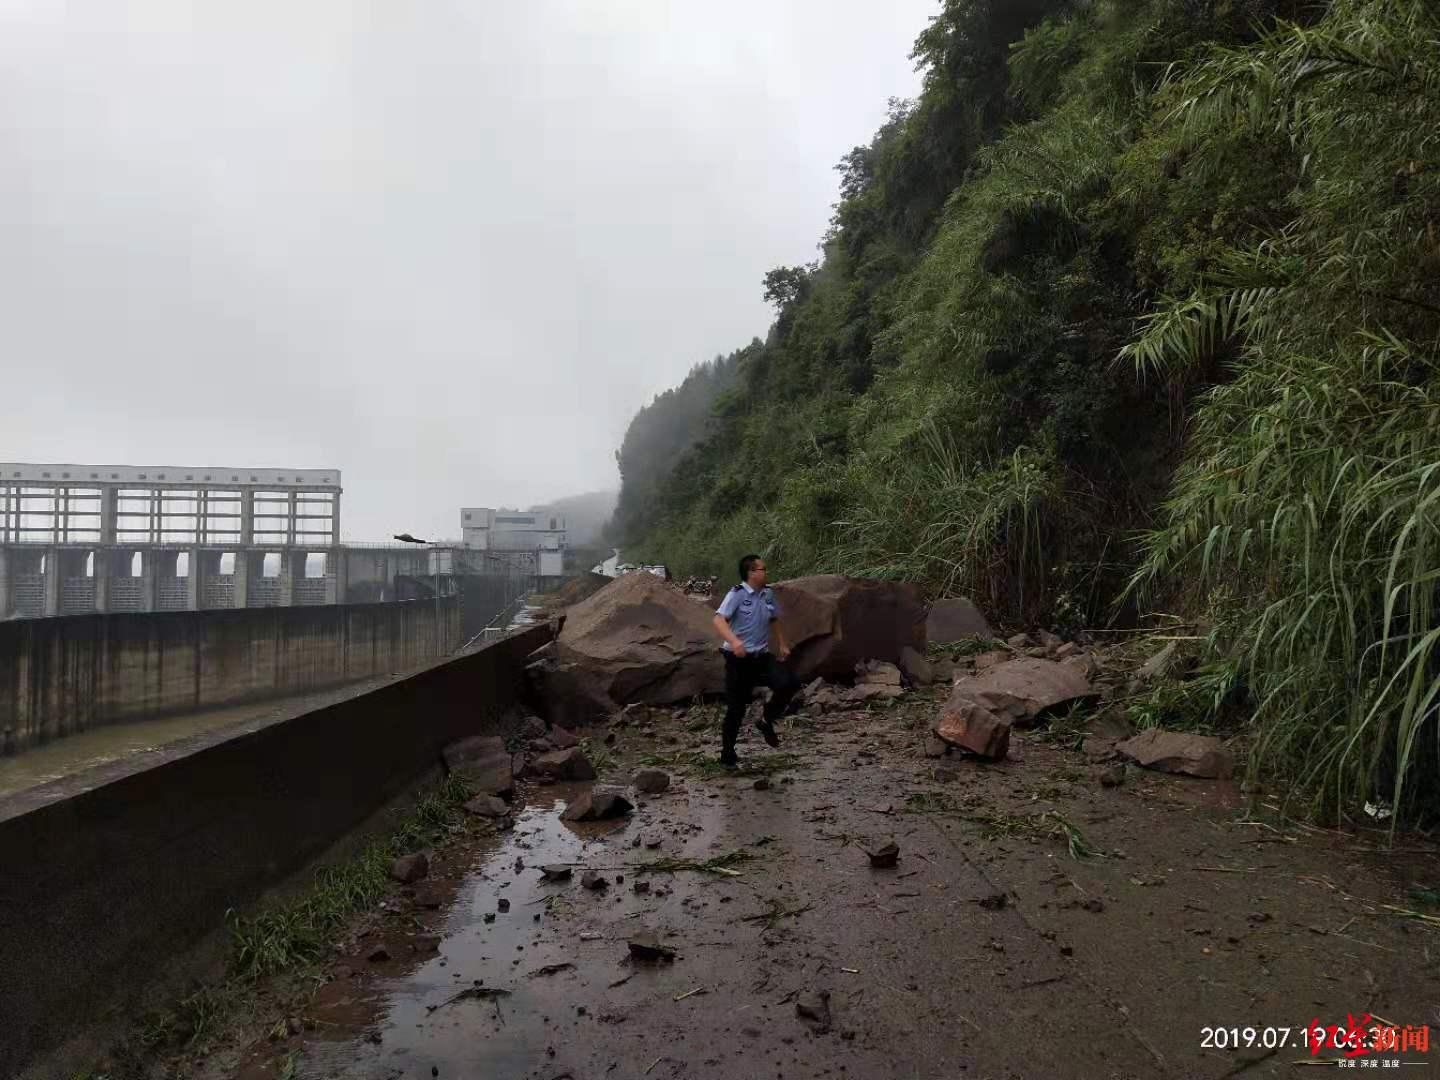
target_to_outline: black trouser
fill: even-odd
[[[724,754],[733,753],[742,722],[755,688],[765,685],[773,692],[764,710],[765,719],[773,722],[782,715],[792,699],[801,688],[801,681],[770,653],[766,652],[741,658],[724,649],[726,672],[726,690],[727,708],[722,733]]]

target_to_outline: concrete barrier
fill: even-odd
[[[0,622],[0,745],[14,750],[99,725],[296,694],[411,669],[441,654],[435,642],[436,609],[433,600],[398,603],[87,615]],[[442,639],[448,648],[459,644],[459,606],[455,598],[444,598],[441,609]]]
[[[226,910],[251,905],[260,894],[307,865],[438,765],[440,748],[462,736],[495,729],[499,716],[523,695],[525,657],[552,637],[549,626],[539,626],[387,685],[303,714],[280,718],[240,735],[206,734],[169,746],[143,761],[120,761],[0,800],[0,1076],[12,1076],[37,1055],[72,1039],[111,1010],[129,1008],[142,994],[164,959],[180,954],[223,925]]]

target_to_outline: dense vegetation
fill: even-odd
[[[918,580],[934,593],[969,592],[1002,621],[1074,624],[1140,615],[1163,604],[1207,629],[1206,694],[1250,707],[1256,771],[1289,780],[1328,815],[1374,799],[1409,817],[1440,804],[1437,625],[1440,376],[1440,6],[1426,0],[948,0],[915,44],[924,91],[839,164],[842,196],[816,264],[772,270],[763,285],[778,314],[767,340],[736,354],[735,384],[689,432],[697,441],[680,460],[648,459],[640,499],[629,495],[641,458],[623,456],[621,540],[680,571],[724,572],[740,548],[762,549],[781,573],[833,570]],[[662,402],[645,423],[664,428]]]

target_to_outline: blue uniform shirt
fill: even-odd
[[[758,592],[745,583],[733,587],[723,600],[716,612],[729,622],[732,630],[745,647],[748,655],[757,655],[769,649],[769,623],[779,617],[779,609],[771,589],[767,586]],[[729,642],[724,642],[721,650],[732,652]]]

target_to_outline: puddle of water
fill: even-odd
[[[298,1078],[430,1078],[433,1066],[444,1076],[521,1076],[544,1060],[544,1047],[558,1036],[546,1030],[554,1002],[547,994],[551,980],[576,978],[576,968],[545,976],[535,974],[544,965],[575,960],[576,935],[573,926],[557,927],[544,900],[555,896],[553,903],[629,903],[632,894],[614,885],[602,899],[579,895],[580,865],[619,865],[624,842],[607,843],[605,838],[625,830],[625,821],[574,826],[559,820],[567,800],[583,787],[547,790],[521,812],[511,833],[460,881],[452,903],[433,932],[442,936],[439,952],[405,972],[379,979],[362,990],[332,982],[321,995],[312,1013],[321,1025],[304,1051],[297,1073]],[[577,866],[571,882],[547,884],[539,868],[553,862]],[[476,987],[504,989],[506,997],[452,999],[463,991]]]

